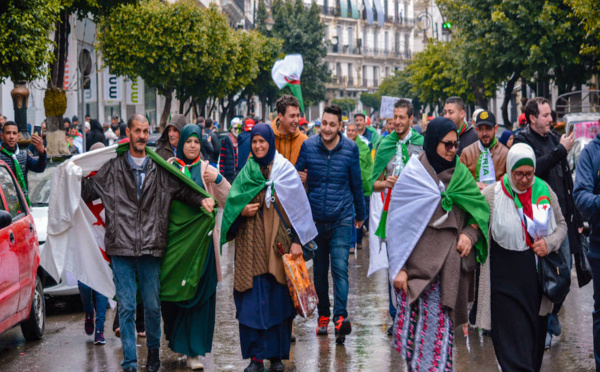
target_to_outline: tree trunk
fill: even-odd
[[[66,62],[68,55],[68,39],[70,32],[69,13],[64,9],[60,14],[56,29],[54,33],[55,48],[54,49],[54,62],[50,64],[50,76],[46,86],[48,90],[58,89],[62,91],[64,84],[64,75]],[[70,154],[65,140],[64,123],[63,117],[64,110],[60,114],[46,110],[47,143],[48,155]],[[76,66],[77,56],[72,56],[72,65]],[[83,129],[84,121],[81,117],[80,122]],[[80,132],[85,133],[81,128]]]
[[[170,86],[168,89],[166,89],[164,93],[160,93],[165,97],[165,103],[162,114],[161,113],[160,124],[160,128],[161,132],[163,131],[167,123],[170,113],[172,101],[172,96],[173,90]]]
[[[485,88],[479,86],[475,83],[471,83],[470,86],[471,84],[476,101],[477,106],[485,110],[488,110],[488,102],[486,98],[485,100],[484,94]]]
[[[184,114],[185,106],[185,100],[180,100],[179,103],[179,114]]]
[[[505,89],[503,102],[501,107],[503,120],[505,127],[510,129],[512,128],[512,124],[509,117],[508,112],[508,104],[510,101],[514,87],[516,83],[519,78],[519,73],[515,72],[508,82]]]

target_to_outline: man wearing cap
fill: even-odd
[[[476,131],[467,122],[465,118],[466,116],[464,101],[459,97],[450,97],[445,101],[444,112],[444,117],[448,118],[453,121],[457,128],[459,137],[459,147],[457,153],[460,156],[464,148],[478,141],[478,136]]]
[[[251,149],[251,133],[252,129],[255,125],[255,120],[251,118],[247,118],[244,122],[243,131],[239,134],[237,139],[238,143],[238,156],[237,173],[245,166],[246,162],[250,155]]]
[[[239,158],[238,145],[238,137],[241,131],[242,122],[239,117],[234,117],[231,122],[229,134],[221,138],[221,143],[220,152],[219,169],[220,173],[232,184],[238,172],[238,162]]]
[[[185,116],[180,114],[175,114],[165,128],[161,136],[157,142],[157,148],[156,153],[164,159],[166,160],[172,157],[176,157],[178,154],[176,153],[177,145],[179,141],[180,134],[183,128],[187,123]]]
[[[508,153],[508,149],[497,140],[496,133],[498,128],[494,114],[485,110],[479,112],[474,121],[476,130],[478,137],[478,141],[466,147],[463,151],[460,157],[460,161],[467,167],[477,182],[480,191],[488,185],[500,180],[506,172],[506,161]]]

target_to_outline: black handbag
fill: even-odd
[[[581,241],[581,250],[577,253],[574,254],[574,259],[577,277],[579,288],[580,288],[588,284],[592,279],[592,272],[590,264],[587,255],[589,251],[589,238],[581,233],[580,237]]]
[[[315,241],[313,240],[302,246],[303,254],[303,258],[305,262],[313,259],[315,255],[314,251],[316,251],[318,247]],[[276,211],[279,216],[281,224],[289,236],[290,242],[292,239],[292,230],[288,226],[283,216],[273,198],[272,203]],[[285,252],[288,253],[290,252]]]
[[[547,256],[540,258],[538,263],[540,279],[543,293],[553,303],[562,303],[566,297],[570,289],[571,279],[571,273],[568,265],[565,259],[560,253],[560,251],[556,251],[548,254]]]

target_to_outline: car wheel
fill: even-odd
[[[24,336],[27,341],[33,341],[41,339],[43,335],[45,327],[45,300],[43,292],[43,287],[41,279],[37,276],[36,280],[36,284],[33,296],[31,309],[29,319],[21,323],[21,329]]]

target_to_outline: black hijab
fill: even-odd
[[[254,158],[260,166],[266,166],[270,164],[273,160],[275,156],[276,150],[275,144],[274,133],[271,127],[267,124],[262,123],[256,125],[252,128],[251,135],[251,141],[257,135],[261,136],[269,144],[269,148],[267,154],[262,158],[258,159],[255,153],[251,150]]]
[[[437,146],[448,133],[452,131],[457,132],[457,140],[458,136],[456,125],[450,119],[443,117],[438,117],[429,122],[425,135],[423,148],[428,160],[432,166],[436,173],[440,173],[456,165],[456,160],[449,161],[440,156],[437,152]]]

